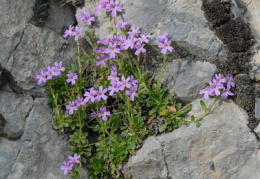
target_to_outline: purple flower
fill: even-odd
[[[60,166],[60,170],[64,170],[63,174],[66,175],[67,175],[68,171],[72,170],[73,166],[75,165],[69,161],[68,162],[64,161],[64,166]]]
[[[132,75],[131,74],[129,82],[132,86],[137,87],[138,80],[133,78],[135,77]]]
[[[163,49],[161,51],[162,54],[166,54],[167,50],[171,52],[173,51],[173,47],[170,46],[171,42],[170,40],[164,39],[166,40],[162,43],[159,43],[158,47]]]
[[[68,156],[69,162],[74,163],[80,163],[80,161],[78,160],[80,157],[81,156],[76,154],[78,153],[75,153],[74,156]]]
[[[118,5],[118,1],[116,0],[111,0],[110,2],[106,7],[106,12],[107,12],[111,11],[111,15],[112,17],[116,17],[117,15],[117,11],[120,12],[124,11],[123,10],[123,8],[118,6],[116,5]]]
[[[223,84],[219,83],[214,79],[210,82],[209,83],[209,84],[211,87],[212,94],[214,92],[215,95],[218,96],[220,95],[220,91],[218,90],[223,89],[224,89],[224,88]]]
[[[128,32],[126,33],[130,35],[130,39],[131,38],[139,37],[139,33],[140,35],[141,31],[139,31],[140,27],[135,28],[133,27],[131,28],[132,32]]]
[[[157,36],[157,40],[162,43],[166,40],[168,40],[167,35],[168,37],[168,32],[167,34],[166,32],[162,35]]]
[[[228,96],[232,96],[235,94],[233,93],[230,91],[229,92],[230,88],[229,86],[228,88],[223,90],[221,96],[222,99],[227,99]]]
[[[75,28],[75,32],[72,34],[76,37],[74,39],[76,42],[79,38],[83,38],[83,32],[82,34],[83,28],[84,27],[80,27],[76,26]]]
[[[61,73],[57,70],[55,69],[57,68],[53,67],[48,66],[46,74],[48,80],[53,78],[51,77],[54,76],[59,76],[60,74]]]
[[[92,113],[91,112],[90,117],[94,118],[98,116],[97,115],[96,113]]]
[[[118,53],[120,53],[120,49],[118,48],[116,48],[116,44],[114,44],[110,43],[108,48],[107,48],[105,52],[108,53],[109,53],[109,55],[111,59],[114,58],[115,58],[115,54]]]
[[[73,32],[74,26],[70,25],[68,30],[65,31],[63,37],[66,38],[68,36],[73,36]]]
[[[104,54],[101,54],[100,58],[99,56],[95,57],[99,60],[97,62],[96,60],[96,64],[95,62],[96,66],[101,65],[102,68],[105,68],[106,66],[105,60],[106,62],[109,58],[107,55],[105,58]]]
[[[207,102],[209,99],[209,95],[212,96],[213,96],[212,90],[208,88],[207,89],[203,89],[199,91],[199,94],[204,94],[204,98],[206,99]]]
[[[84,102],[83,97],[78,97],[77,100],[74,101],[76,102],[78,107],[83,106],[81,105],[85,105],[85,100]]]
[[[120,84],[119,90],[123,91],[125,87],[128,88],[132,87],[131,86],[130,82],[129,84],[130,77],[129,77],[125,79],[125,76],[122,76]]]
[[[227,88],[235,87],[235,83],[230,81],[233,79],[233,76],[228,74],[226,78],[226,82]]]
[[[119,79],[119,77],[117,77],[117,71],[111,71],[111,75],[107,77],[109,78],[106,79],[111,80],[111,82],[118,81]]]
[[[85,14],[83,18],[81,18],[82,22],[86,23],[88,23],[86,24],[90,26],[92,21],[95,21],[95,19],[94,15],[89,12],[85,12]]]
[[[137,43],[135,47],[137,49],[135,53],[136,56],[138,56],[141,52],[144,53],[146,52],[146,49],[144,48],[145,44]]]
[[[89,93],[87,90],[84,95],[85,96],[87,97],[83,100],[86,102],[88,102],[90,99],[92,103],[93,102],[95,101],[95,96],[97,92],[98,91],[94,90],[93,86],[92,89],[91,87]]]
[[[97,7],[96,8],[96,13],[99,14],[102,8],[107,8],[105,7],[109,4],[109,0],[99,0],[99,3]]]
[[[78,13],[74,16],[76,17],[81,19],[81,21],[84,17],[86,12],[85,6],[84,8],[81,9],[81,8],[78,9]]]
[[[111,85],[108,87],[108,91],[109,89],[110,91],[109,95],[112,96],[113,96],[114,92],[118,92],[119,90],[118,86],[117,81],[111,81]]]
[[[69,114],[71,115],[75,112],[74,111],[78,110],[78,108],[75,102],[73,101],[69,101],[69,105],[66,105],[66,109],[69,110]]]
[[[72,82],[70,83],[74,84],[77,82],[75,81],[78,77],[79,76],[75,73],[74,75],[70,70],[67,75],[68,79],[66,81],[67,83]]]
[[[107,121],[107,116],[110,116],[111,115],[110,111],[108,111],[107,112],[106,107],[100,107],[99,110],[100,113],[97,113],[97,117],[102,117],[103,122],[104,121]]]
[[[120,50],[125,50],[124,46],[125,48],[126,36],[119,36],[118,39],[118,45],[120,45]]]
[[[62,67],[62,62],[61,60],[58,64],[57,62],[54,63],[56,70],[60,71],[58,72],[65,71],[65,67]]]
[[[226,81],[226,79],[222,79],[221,76],[221,74],[215,74],[215,80],[219,83],[225,83]]]
[[[104,54],[105,52],[105,48],[104,47],[100,47],[95,49],[97,53]]]
[[[41,70],[41,72],[40,73],[36,75],[36,79],[38,79],[37,85],[39,85],[43,82],[46,83],[47,81],[46,74],[45,70]]]
[[[126,50],[130,47],[132,49],[135,47],[136,43],[136,41],[139,39],[133,38],[128,39],[130,38],[128,38],[125,42],[124,50]]]
[[[134,97],[138,97],[138,94],[136,93],[137,87],[133,86],[130,88],[130,91],[126,90],[128,91],[125,91],[126,96],[127,95],[130,95],[130,101],[134,101]]]
[[[117,71],[117,67],[113,65],[110,66],[111,71]]]
[[[105,88],[104,90],[102,85],[101,87],[100,85],[99,89],[96,94],[97,95],[95,99],[96,99],[97,103],[98,102],[102,99],[107,100],[108,97],[104,94],[106,93],[108,89]]]
[[[151,38],[151,35],[147,35],[141,34],[141,37],[139,38],[138,39],[139,42],[142,43],[149,43],[149,39],[147,38]]]
[[[115,26],[116,28],[120,28],[122,30],[127,30],[125,29],[129,26],[128,22],[125,22],[121,19],[117,21]]]

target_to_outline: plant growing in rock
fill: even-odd
[[[141,60],[151,37],[151,35],[142,34],[139,27],[131,28],[129,24],[121,19],[117,20],[117,13],[123,11],[122,7],[118,6],[118,1],[112,0],[100,0],[99,4],[96,9],[98,14],[104,8],[111,17],[114,25],[110,28],[111,36],[102,40],[97,40],[94,35],[92,24],[95,20],[95,16],[83,8],[79,10],[76,15],[89,29],[85,34],[95,48],[87,54],[81,55],[80,50],[81,40],[84,36],[83,27],[71,26],[65,31],[64,38],[69,36],[73,37],[76,42],[78,47],[77,56],[77,67],[70,65],[63,66],[61,62],[55,62],[53,67],[49,66],[41,71],[36,77],[38,80],[38,85],[45,83],[49,93],[47,94],[49,106],[54,107],[54,116],[51,124],[61,132],[70,131],[70,146],[71,152],[74,157],[70,156],[68,162],[64,162],[64,166],[60,166],[64,174],[72,173],[71,178],[79,178],[81,169],[89,158],[88,171],[89,178],[106,178],[110,175],[115,178],[121,177],[120,170],[124,161],[126,161],[129,154],[134,155],[142,143],[143,139],[151,133],[146,125],[147,119],[152,119],[158,117],[164,118],[164,123],[159,127],[159,131],[171,130],[189,122],[196,122],[197,126],[204,116],[208,114],[215,102],[208,109],[203,101],[201,101],[205,114],[197,119],[193,116],[189,119],[182,118],[192,109],[190,104],[183,107],[178,103],[172,94],[167,94],[167,88],[163,87],[161,83],[165,69],[168,63],[167,59],[168,53],[172,52],[171,42],[168,38],[168,33],[158,36],[159,46],[162,55],[157,58],[163,60],[162,71],[154,81],[150,81],[150,75],[141,70]],[[220,75],[216,75],[214,79],[210,83],[211,89],[200,90],[200,93],[205,95],[206,100],[210,96],[216,96],[216,101],[221,94],[222,99],[233,94],[228,90],[235,85],[231,81],[232,77],[228,76],[226,79],[222,79]],[[88,138],[88,134],[91,130],[99,134],[97,141],[93,143],[89,143]],[[76,159],[74,163],[69,161]],[[87,73],[87,78],[83,75]]]

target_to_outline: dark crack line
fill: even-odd
[[[19,41],[16,45],[15,47],[11,52],[8,58],[8,63],[10,60],[10,59],[20,44],[23,38],[25,30],[27,29],[29,25],[28,25],[23,29],[22,34]],[[14,60],[11,66],[11,70],[9,71],[11,71],[14,65],[15,60]]]
[[[8,175],[4,178],[6,179],[7,179],[7,178],[10,174],[12,170],[13,170],[18,158],[20,154],[21,150],[22,147],[20,147],[18,151],[18,153],[14,162],[11,168],[8,173]]]
[[[60,56],[60,55],[63,50],[66,46],[67,45],[65,41],[64,44],[63,42],[58,53],[58,57],[57,57],[59,60]]]
[[[171,179],[171,177],[169,177],[169,169],[168,165],[166,161],[166,156],[164,151],[164,147],[165,147],[164,143],[157,139],[155,135],[154,139],[155,137],[155,141],[156,140],[160,143],[161,147],[161,152],[163,156],[164,163],[166,167],[167,173],[166,179]]]

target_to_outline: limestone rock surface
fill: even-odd
[[[214,74],[216,69],[215,65],[213,65],[208,62],[201,62],[190,58],[187,58],[183,59],[175,59],[168,64],[165,70],[163,78],[163,83],[168,87],[169,91],[169,93],[171,93],[175,92],[181,100],[186,101],[184,102],[190,101],[198,97],[198,91],[203,88],[206,87]]]
[[[212,178],[232,178],[236,179],[249,178],[260,178],[259,166],[260,159],[258,150],[259,144],[256,138],[246,125],[248,116],[243,110],[231,101],[219,101],[211,113],[204,118],[200,128],[196,128],[194,124],[190,124],[173,131],[173,132],[156,137],[149,137],[144,143],[143,147],[139,150],[135,156],[132,156],[124,168],[124,173],[126,177],[139,178],[155,178],[159,179],[170,178],[174,179],[181,178],[189,179]],[[198,99],[192,103],[193,107],[191,114],[198,116],[203,113]]]
[[[50,123],[50,119],[52,119],[52,113],[50,109],[46,106],[46,99],[42,98],[36,98],[31,105],[31,109],[28,116],[26,118],[26,122],[23,128],[24,130],[23,134],[19,140],[9,140],[5,138],[0,138],[0,163],[6,165],[1,165],[0,172],[0,178],[14,179],[15,178],[36,178],[43,179],[50,178],[48,179],[61,178],[70,178],[63,175],[59,168],[63,163],[66,159],[69,154],[69,150],[67,149],[68,141],[68,137],[64,135],[59,134],[53,130]],[[12,105],[8,107],[12,110]],[[20,98],[20,102],[23,103],[23,102]],[[3,111],[4,108],[0,107]],[[9,121],[7,121],[8,126]]]
[[[152,34],[151,45],[157,45],[156,37],[166,32],[169,33],[169,37],[174,43],[174,47],[182,49],[182,53],[187,52],[199,58],[211,61],[217,58],[217,56],[221,56],[222,60],[225,60],[226,56],[226,51],[222,47],[221,43],[217,39],[207,25],[207,22],[201,9],[202,0],[176,0],[172,1],[164,0],[134,0],[130,1],[126,0],[121,0],[120,4],[124,9],[124,13],[120,16],[133,27],[140,27],[143,33]],[[107,17],[103,9],[101,13],[98,17],[98,29],[95,31],[99,38],[102,39],[108,36],[108,27],[112,26],[110,19]],[[99,1],[85,1],[85,8],[93,13],[96,13],[95,8]]]

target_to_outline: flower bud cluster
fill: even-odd
[[[37,85],[39,85],[43,83],[46,83],[47,81],[52,79],[54,75],[55,76],[60,76],[62,71],[65,71],[65,67],[62,67],[62,62],[55,62],[53,67],[49,66],[48,66],[46,70],[46,68],[41,70],[41,72],[36,75],[36,79],[38,79]]]
[[[64,161],[64,165],[62,166],[60,166],[60,170],[63,170],[63,174],[66,175],[67,175],[70,170],[72,170],[76,163],[77,164],[81,162],[79,160],[80,156],[79,154],[78,156],[76,152],[74,155],[75,156],[68,156],[69,161]]]
[[[76,41],[80,38],[83,38],[84,36],[83,31],[83,27],[75,26],[70,25],[68,30],[65,31],[63,37],[66,38],[68,36],[73,36],[75,41]]]
[[[229,96],[233,96],[234,94],[230,91],[231,87],[235,87],[235,83],[231,81],[233,78],[234,77],[228,74],[225,79],[221,77],[221,74],[215,74],[215,77],[209,82],[210,88],[203,89],[199,91],[199,94],[204,94],[204,97],[207,102],[209,100],[209,96],[221,96],[222,99],[226,99]]]

